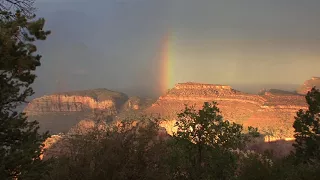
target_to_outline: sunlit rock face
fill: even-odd
[[[201,108],[204,102],[209,102],[214,101],[218,102],[218,106],[221,111],[224,118],[248,126],[253,126],[257,127],[262,131],[271,131],[272,129],[278,131],[275,136],[283,136],[283,138],[291,137],[293,134],[292,124],[294,120],[295,113],[300,109],[306,109],[307,107],[304,96],[295,93],[278,90],[266,90],[258,95],[244,93],[236,90],[229,86],[221,85],[194,83],[180,83],[163,95],[149,108],[146,111],[151,114],[160,114],[163,118],[168,120],[168,122],[163,122],[162,126],[166,128],[168,133],[171,134],[176,130],[172,128],[174,124],[172,120],[176,118],[176,114],[181,112],[184,108],[185,104],[189,105],[194,105],[196,109]]]
[[[305,95],[306,94],[312,89],[312,87],[316,86],[317,89],[320,89],[320,77],[312,77],[312,78],[304,82],[303,85],[300,86],[297,90],[298,93],[301,94]]]

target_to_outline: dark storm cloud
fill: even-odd
[[[152,95],[159,93],[159,75],[159,61],[161,53],[161,43],[167,31],[171,29],[175,37],[175,48],[171,51],[175,55],[174,82],[193,81],[234,84],[241,83],[278,83],[299,84],[309,77],[319,75],[318,69],[320,53],[320,26],[319,22],[320,12],[320,1],[314,0],[303,1],[299,0],[156,0],[110,0],[100,1],[96,0],[88,1],[83,0],[57,1],[42,0],[37,2],[38,15],[46,18],[48,29],[53,31],[47,41],[39,43],[39,49],[43,56],[42,65],[37,72],[39,77],[35,85],[38,94],[49,93],[60,90],[84,89],[101,87],[135,93]]]

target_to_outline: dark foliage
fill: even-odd
[[[305,111],[301,110],[297,112],[293,126],[295,130],[295,135],[294,135],[296,139],[293,145],[295,148],[295,155],[298,163],[313,163],[320,162],[320,104],[320,92],[314,87],[306,96],[306,100],[308,104],[308,110]]]
[[[26,99],[34,93],[30,86],[36,77],[33,73],[36,67],[40,66],[40,55],[36,54],[37,49],[34,43],[37,40],[45,40],[47,35],[51,32],[43,30],[45,19],[35,19],[34,15],[30,16],[25,14],[29,6],[22,6],[25,4],[17,4],[21,1],[1,1],[0,16],[0,177],[4,179],[18,178],[25,179],[36,179],[40,178],[44,171],[46,162],[42,162],[39,157],[42,153],[42,144],[48,136],[48,133],[42,134],[38,134],[38,123],[35,121],[31,122],[27,121],[25,114],[16,110],[18,106],[26,102]],[[20,6],[21,9],[15,12],[10,11],[12,6]]]

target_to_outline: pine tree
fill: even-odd
[[[11,1],[0,1],[0,92],[0,175],[1,179],[40,179],[46,168],[48,163],[39,159],[42,152],[42,144],[49,135],[47,133],[41,134],[38,132],[39,126],[36,121],[28,121],[25,114],[17,110],[17,107],[26,102],[27,98],[34,93],[31,85],[36,77],[34,73],[36,67],[40,66],[40,55],[36,54],[37,49],[34,43],[37,40],[45,40],[47,35],[51,32],[43,30],[45,19],[35,19],[35,15],[30,15],[31,10],[28,5],[24,7],[13,4],[16,7],[14,13],[10,8],[10,2],[14,3],[15,0]],[[28,1],[16,1],[19,2],[29,2]]]
[[[293,126],[295,130],[295,134],[294,136],[296,139],[293,145],[295,148],[295,155],[297,158],[298,162],[308,163],[312,163],[317,161],[320,162],[320,104],[320,92],[314,87],[306,94],[306,101],[309,107],[307,111],[299,110],[297,113]]]

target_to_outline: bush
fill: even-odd
[[[122,179],[167,179],[165,178],[161,178],[167,174],[162,167],[164,163],[162,163],[162,157],[166,150],[164,141],[158,138],[157,136],[159,128],[157,119],[153,119],[152,118],[140,120],[137,124],[133,121],[123,121],[120,123],[106,126],[98,130],[94,128],[90,131],[83,134],[76,134],[68,138],[69,151],[64,155],[57,159],[54,170],[48,177],[48,179]]]
[[[272,169],[271,174],[269,179],[273,179],[286,180],[288,179],[293,180],[314,180],[319,179],[320,165],[320,164],[315,164],[311,165],[309,164],[295,164],[296,160],[294,156],[289,156],[277,162],[273,168]]]

